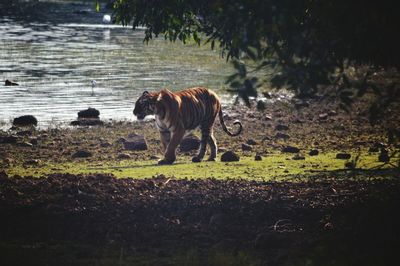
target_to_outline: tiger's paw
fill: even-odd
[[[192,158],[192,162],[196,163],[201,162],[201,159],[198,157],[196,156]]]
[[[208,158],[207,161],[211,162],[215,162],[216,160],[216,158]]]
[[[173,160],[169,160],[165,158],[163,159],[162,159],[158,161],[158,165],[169,165],[173,163],[175,161]]]

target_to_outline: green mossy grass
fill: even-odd
[[[192,163],[189,156],[181,156],[173,165],[159,166],[156,160],[115,160],[91,163],[83,159],[79,159],[72,162],[58,163],[50,162],[43,162],[36,166],[15,165],[7,169],[7,174],[11,175],[28,176],[43,176],[55,173],[85,174],[94,173],[109,173],[119,178],[146,178],[163,175],[166,177],[196,179],[197,178],[214,178],[218,179],[237,178],[241,178],[249,180],[266,181],[284,181],[291,177],[297,176],[302,176],[301,180],[305,180],[310,173],[321,172],[327,172],[347,169],[345,163],[353,160],[344,160],[336,159],[336,153],[331,152],[315,156],[305,156],[305,160],[293,160],[294,155],[281,153],[271,154],[263,157],[261,161],[255,161],[253,156],[242,156],[239,162],[210,162]],[[365,152],[359,156],[359,160],[354,165],[356,169],[373,169],[383,164],[377,161],[377,154],[373,154]],[[352,153],[352,157],[357,156]]]

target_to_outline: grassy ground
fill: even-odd
[[[83,160],[78,160],[74,162],[58,163],[47,163],[37,166],[26,166],[22,165],[14,167],[8,170],[8,175],[31,176],[45,176],[50,174],[61,173],[79,174],[108,173],[120,178],[145,178],[163,175],[167,177],[196,179],[199,178],[215,178],[219,179],[236,178],[242,178],[250,180],[263,181],[279,181],[295,179],[304,180],[306,176],[313,172],[328,172],[346,168],[345,164],[351,160],[344,160],[336,159],[336,153],[331,152],[317,156],[309,156],[303,160],[293,160],[294,155],[290,155],[279,153],[266,155],[262,161],[256,161],[250,156],[244,157],[238,162],[204,162],[197,164],[191,163],[190,158],[180,158],[174,165],[158,166],[156,160],[140,160],[136,161],[128,160],[122,160],[100,163],[90,163]],[[366,152],[360,154],[360,158],[357,162],[357,168],[362,169],[370,169],[377,168],[383,164],[377,160],[377,155]],[[381,168],[390,168],[389,164]],[[353,154],[354,157],[359,154]]]
[[[242,178],[252,180],[284,180],[289,176],[306,175],[310,172],[340,170],[348,168],[369,169],[379,167],[396,167],[400,156],[396,153],[399,144],[388,142],[386,128],[396,128],[396,123],[400,120],[396,112],[380,125],[370,125],[361,102],[350,115],[333,106],[311,103],[309,107],[297,109],[285,102],[274,102],[263,112],[241,106],[226,108],[226,122],[229,126],[235,119],[241,120],[244,126],[243,134],[238,137],[228,137],[216,122],[215,133],[219,148],[218,162],[213,163],[203,162],[197,165],[189,161],[196,151],[184,152],[177,151],[177,160],[173,166],[157,166],[157,160],[162,157],[159,136],[153,121],[140,123],[130,122],[112,122],[100,127],[85,127],[81,128],[61,127],[31,132],[0,132],[2,136],[13,134],[19,138],[16,144],[0,144],[0,166],[8,175],[35,176],[46,175],[50,173],[111,173],[118,177],[144,178],[163,174],[168,177],[183,178]],[[133,133],[142,135],[147,139],[148,151],[134,151],[126,150],[120,140]],[[227,150],[235,151],[241,158],[239,162],[231,163],[220,162],[220,155]],[[299,148],[299,155],[305,158],[297,161],[294,154],[281,152],[283,148],[290,145]],[[383,148],[392,157],[390,163],[383,165],[378,158]],[[73,158],[73,154],[80,149],[90,152],[92,156],[85,158]],[[336,154],[345,152],[352,156],[347,160],[336,159]],[[242,145],[247,143],[250,139],[253,143],[250,151],[242,151]],[[313,149],[320,153],[316,156],[310,156],[308,152]],[[262,161],[255,161],[255,155],[262,155]],[[320,120],[320,114],[329,114],[326,118]],[[129,159],[119,159],[121,155],[129,156]]]

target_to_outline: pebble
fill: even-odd
[[[240,156],[235,153],[236,152],[231,151],[227,151],[223,153],[221,157],[221,161],[224,162],[229,162],[238,161],[240,160]]]

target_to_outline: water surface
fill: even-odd
[[[175,90],[193,86],[207,86],[217,91],[224,99],[228,99],[225,90],[224,80],[232,71],[230,65],[215,51],[211,51],[209,47],[199,47],[195,45],[183,45],[179,43],[171,43],[159,38],[146,45],[143,41],[144,33],[143,29],[133,31],[130,27],[102,24],[102,15],[108,11],[97,13],[93,11],[93,1],[41,1],[35,6],[22,10],[11,9],[0,11],[0,34],[0,121],[7,122],[18,115],[31,114],[37,117],[41,126],[62,122],[69,122],[75,118],[78,111],[92,106],[100,110],[102,119],[133,119],[132,110],[135,99],[145,90],[158,90],[165,87]],[[18,82],[21,86],[3,86],[6,79]],[[92,80],[96,80],[96,87],[91,85]]]

